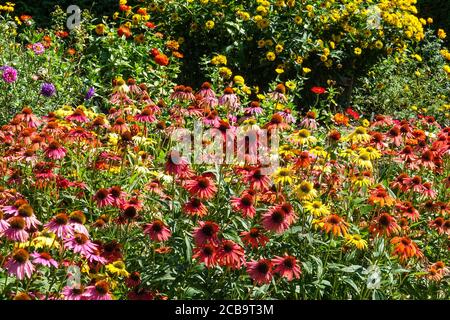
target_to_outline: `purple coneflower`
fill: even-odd
[[[63,239],[73,234],[73,227],[68,223],[69,221],[69,217],[64,213],[60,213],[53,217],[51,221],[47,223],[44,227],[55,234],[59,238]]]
[[[29,253],[24,249],[17,249],[13,254],[11,258],[7,261],[6,266],[9,274],[16,276],[20,281],[26,277],[30,279],[35,269],[33,265],[29,259]]]
[[[35,252],[31,254],[31,256],[33,259],[33,263],[35,264],[44,266],[49,267],[54,266],[52,267],[58,268],[58,263],[53,259],[49,253],[45,252],[40,253],[36,252]]]
[[[7,220],[8,225],[9,223],[9,228],[4,231],[4,234],[9,240],[21,242],[25,242],[29,239],[29,235],[25,230],[26,224],[25,220],[21,217],[12,217]]]
[[[81,233],[76,233],[70,238],[65,240],[64,243],[65,247],[69,249],[73,250],[74,253],[79,253],[84,256],[87,257],[91,255],[94,255],[96,249],[97,251],[97,245],[90,241],[88,237],[85,235]]]
[[[107,282],[103,280],[102,280],[95,282],[95,285],[86,287],[85,296],[90,300],[112,300],[112,298],[109,292],[109,286]]]

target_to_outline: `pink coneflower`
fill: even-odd
[[[35,149],[31,148],[26,148],[28,149],[24,149],[17,158],[17,160],[21,161],[34,163],[37,159],[37,155],[36,154]]]
[[[86,218],[83,212],[78,210],[79,211],[73,211],[69,216],[69,225],[72,229],[74,232],[79,233],[86,234],[84,235],[89,236],[89,233],[87,229],[84,225],[85,221],[86,223]]]
[[[256,101],[252,101],[247,108],[244,109],[245,114],[250,115],[259,115],[263,113],[264,111],[261,106],[260,102]]]
[[[254,248],[263,247],[269,242],[269,238],[263,234],[263,230],[259,228],[253,228],[249,230],[251,231],[245,231],[240,233],[243,242],[248,245],[249,245]]]
[[[138,122],[150,123],[156,121],[156,118],[153,111],[148,107],[145,107],[140,113],[134,116],[135,120],[140,121]]]
[[[206,97],[200,100],[198,104],[200,105],[198,106],[204,109],[212,109],[216,107],[219,103],[218,99],[214,96],[215,97]]]
[[[202,203],[200,199],[194,197],[190,199],[187,203],[183,205],[183,212],[191,216],[197,216],[202,217],[206,215],[208,211],[207,207]]]
[[[4,214],[2,210],[0,210],[0,238],[3,235],[4,231],[8,229],[10,227],[8,222],[4,220]]]
[[[24,199],[19,199],[15,201],[13,205],[8,206],[4,206],[1,208],[5,215],[5,216],[9,217],[10,216],[17,216],[19,207],[20,207],[24,204],[25,204],[29,203]]]
[[[233,112],[239,109],[240,105],[239,97],[234,93],[234,89],[229,87],[224,90],[224,94],[219,98],[219,104],[223,106],[227,109],[228,112]]]
[[[265,229],[271,231],[278,233],[282,233],[289,228],[289,219],[285,211],[278,206],[277,206],[268,210],[262,217],[262,224]]]
[[[104,280],[100,280],[95,283],[95,285],[86,287],[86,289],[84,295],[86,297],[90,300],[112,300],[112,298],[109,292],[109,284]]]
[[[17,277],[17,279],[22,280],[26,277],[30,279],[35,269],[29,258],[29,253],[24,249],[17,249],[12,255],[12,257],[7,261],[5,266],[9,274]]]
[[[282,115],[276,113],[274,114],[273,114],[270,120],[264,127],[265,129],[270,130],[278,129],[280,130],[284,130],[290,127],[288,123],[286,123]]]
[[[274,265],[274,272],[280,273],[279,274],[283,277],[285,277],[288,281],[292,281],[295,277],[296,279],[300,278],[301,273],[301,269],[299,265],[298,266],[295,257],[286,254],[282,257],[278,256],[272,259],[272,261]]]
[[[402,142],[402,138],[400,130],[400,127],[396,125],[397,126],[392,127],[386,134],[388,138],[390,138],[393,144],[398,147],[400,146]]]
[[[249,274],[250,278],[254,280],[257,284],[265,284],[269,283],[272,279],[272,262],[268,259],[262,259],[258,261],[252,260],[253,261],[247,263],[247,273]]]
[[[213,198],[217,192],[217,188],[213,181],[210,177],[202,176],[197,176],[191,180],[187,180],[184,184],[185,189],[193,196],[200,198],[198,199],[203,199],[207,200]]]
[[[422,178],[419,176],[415,176],[411,178],[406,178],[404,181],[413,191],[421,194],[424,188],[422,184]]]
[[[209,268],[213,267],[217,264],[216,253],[216,249],[214,245],[210,244],[207,243],[199,247],[194,248],[193,253],[193,258],[196,259],[205,264],[206,267]]]
[[[402,215],[410,219],[414,222],[418,220],[420,215],[417,209],[416,210],[410,202],[403,202],[405,203],[400,203],[396,205],[396,208],[400,211]]]
[[[32,207],[28,204],[23,204],[23,205],[19,207],[17,214],[17,216],[18,216],[22,217],[25,221],[26,229],[37,229],[39,225],[43,224],[38,220],[34,214],[34,211]]]
[[[111,131],[116,132],[114,133],[122,134],[130,131],[128,126],[124,119],[122,117],[118,117],[120,118],[117,118],[111,128]]]
[[[423,185],[423,189],[422,193],[430,198],[434,199],[437,196],[437,192],[432,189],[432,183],[429,182],[425,182]]]
[[[286,202],[276,206],[280,209],[286,214],[286,219],[289,224],[291,224],[295,222],[297,218],[297,215],[296,215],[292,206],[292,205]]]
[[[215,98],[216,96],[215,92],[212,90],[211,85],[209,82],[204,82],[201,86],[200,90],[198,91],[197,95],[202,98]]]
[[[254,206],[254,197],[250,195],[244,195],[240,198],[236,197],[232,197],[230,201],[233,209],[234,210],[242,213],[244,217],[248,217],[253,218],[256,212],[256,210]]]
[[[29,238],[29,234],[25,231],[26,225],[25,219],[21,217],[15,216],[17,217],[12,217],[7,220],[7,222],[9,225],[8,229],[4,230],[4,234],[9,240],[21,242],[26,242]]]
[[[434,152],[430,150],[425,150],[420,157],[419,161],[422,166],[431,170],[433,170],[436,166],[434,162],[435,158],[435,154]]]
[[[436,229],[440,235],[446,233],[445,226],[444,228],[445,220],[443,217],[438,217],[433,220],[430,221],[429,224],[430,227]]]
[[[217,258],[219,265],[224,266],[230,267],[236,269],[240,269],[245,262],[245,256],[244,249],[240,246],[230,240],[224,240],[220,243],[217,254]]]
[[[47,223],[44,227],[55,234],[55,235],[61,239],[65,239],[66,237],[74,235],[73,234],[73,229],[71,225],[69,223],[69,217],[64,213],[59,213],[51,219],[51,221]]]
[[[125,199],[127,195],[125,192],[123,192],[120,186],[114,186],[109,189],[109,193],[111,197],[113,202],[112,205],[116,207],[121,207],[126,203],[126,199]]]
[[[74,235],[64,241],[64,246],[68,249],[72,250],[75,253],[79,253],[84,256],[87,257],[91,255],[95,255],[95,252],[98,248],[98,246],[89,240],[89,238],[85,235],[81,233],[74,233]]]
[[[62,147],[60,143],[56,141],[51,141],[45,151],[45,155],[49,158],[54,160],[58,160],[64,158],[66,154],[67,150],[63,147]]]
[[[186,158],[180,156],[179,152],[177,151],[171,151],[168,156],[167,159],[165,166],[165,170],[168,174],[177,176],[181,176],[187,173],[186,172],[186,171],[190,171],[188,162]]]
[[[305,128],[313,130],[313,129],[317,129],[316,113],[312,111],[309,112],[308,111],[304,119],[300,122],[300,126]]]
[[[407,145],[398,153],[398,157],[393,159],[395,160],[394,161],[401,163],[408,161],[412,162],[417,160],[417,157],[414,153],[414,151],[412,147],[408,145]]]
[[[151,223],[146,225],[144,228],[144,234],[146,234],[150,236],[151,240],[158,242],[161,242],[166,241],[170,238],[171,234],[171,232],[169,228],[160,220],[156,220]]]
[[[85,299],[84,294],[85,294],[85,290],[84,286],[76,286],[72,287],[68,286],[65,286],[62,291],[62,293],[64,296],[65,300],[83,300]]]
[[[112,205],[114,202],[114,198],[113,198],[108,190],[109,189],[102,188],[97,191],[93,198],[96,202],[98,207],[104,207],[110,205]]]
[[[202,245],[206,243],[211,243],[215,244],[219,242],[218,241],[217,234],[219,230],[219,226],[217,223],[210,221],[200,221],[198,227],[194,228],[193,232],[193,236],[194,240],[197,245]]]
[[[270,186],[271,181],[269,176],[262,174],[262,170],[259,168],[249,171],[244,179],[245,181],[250,183],[250,188],[254,190],[263,191],[267,190],[271,187]]]
[[[211,127],[216,127],[220,125],[220,119],[216,110],[213,110],[209,112],[208,113],[203,119],[203,123],[206,125],[213,126]]]
[[[278,84],[273,92],[269,93],[269,97],[273,100],[280,103],[284,103],[287,102],[286,92],[286,88],[284,84],[280,83],[281,84]]]
[[[24,107],[26,108],[23,108],[22,112],[16,116],[17,117],[15,118],[24,123],[30,128],[35,128],[39,127],[42,123],[42,122],[37,116],[33,114],[32,109],[28,107]]]
[[[87,117],[82,109],[78,108],[72,113],[73,114],[67,116],[65,119],[68,121],[73,121],[82,123],[86,123],[89,122],[89,118]]]
[[[58,268],[58,263],[53,259],[49,253],[45,252],[40,253],[36,252],[35,252],[31,254],[31,256],[33,259],[33,263],[37,265],[41,265],[46,267],[50,267],[52,266],[56,268]]]
[[[377,115],[375,116],[375,120],[371,125],[372,127],[381,126],[392,126],[394,123],[392,119],[392,117],[388,116],[381,115]]]
[[[170,99],[173,99],[183,101],[191,101],[195,100],[195,96],[192,91],[192,88],[188,86],[178,85],[173,88],[174,92],[170,95]]]

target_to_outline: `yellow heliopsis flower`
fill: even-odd
[[[367,241],[362,238],[361,235],[357,234],[352,235],[348,234],[345,235],[346,243],[348,245],[350,245],[355,247],[360,250],[363,250],[367,248]]]
[[[106,269],[110,274],[118,276],[128,277],[130,275],[129,274],[123,261],[119,260],[107,265],[106,264]]]
[[[307,181],[303,181],[296,187],[295,191],[297,195],[297,197],[301,200],[311,200],[317,197],[317,190],[314,189],[314,185],[311,183]]]
[[[315,200],[313,201],[306,201],[303,203],[303,207],[309,212],[315,216],[320,216],[329,215],[331,212],[329,208],[329,207],[324,204],[319,200]]]
[[[296,177],[294,172],[291,167],[282,167],[277,169],[275,173],[273,175],[273,179],[274,183],[279,184],[283,184],[281,185],[287,184],[291,185],[295,181]]]

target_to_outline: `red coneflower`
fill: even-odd
[[[398,147],[399,146],[400,146],[402,142],[402,138],[400,128],[397,126],[395,126],[391,128],[386,135],[387,135],[387,137],[391,139],[393,144]]]
[[[233,209],[234,210],[242,213],[244,217],[248,217],[253,218],[256,212],[256,210],[254,206],[253,206],[255,201],[254,197],[248,194],[244,195],[240,198],[236,197],[232,197],[230,201]]]
[[[263,234],[263,230],[259,228],[252,228],[248,231],[245,231],[241,232],[240,237],[241,235],[242,240],[245,244],[249,245],[254,248],[263,247],[269,242],[269,238]]]
[[[446,232],[445,227],[445,219],[442,217],[438,217],[429,222],[430,227],[435,229],[437,230],[439,234],[443,234]]]
[[[191,216],[197,216],[202,217],[206,215],[208,211],[207,207],[202,203],[200,199],[194,197],[190,199],[187,203],[183,205],[183,212]]]
[[[391,236],[391,234],[395,234],[401,230],[400,226],[398,225],[394,217],[387,213],[383,213],[376,217],[369,228],[369,231],[374,235],[378,236],[380,235]]]
[[[262,284],[269,283],[272,279],[273,275],[272,274],[272,262],[268,259],[262,259],[258,261],[253,260],[247,263],[247,271],[251,279],[252,279],[258,284]]]
[[[123,206],[126,202],[126,199],[125,199],[127,195],[125,192],[123,192],[120,186],[114,186],[109,189],[109,193],[111,197],[113,202],[112,205],[119,208]]]
[[[166,241],[170,238],[171,234],[171,232],[169,228],[165,225],[163,221],[159,220],[156,220],[151,223],[146,225],[144,228],[144,234],[146,234],[150,236],[151,240],[158,242],[161,242]]]
[[[272,115],[271,119],[264,127],[265,129],[270,130],[276,129],[283,130],[289,128],[289,124],[287,124],[284,120],[284,119],[280,114],[276,113],[277,114]]]
[[[301,269],[296,260],[295,257],[285,254],[283,257],[279,256],[277,256],[271,260],[274,265],[274,272],[280,273],[279,274],[283,277],[285,277],[288,281],[292,281],[295,277],[296,279],[300,278],[301,273]]]
[[[178,177],[184,177],[188,178],[189,177],[193,174],[190,168],[189,167],[188,160],[185,158],[180,156],[179,152],[177,151],[171,151],[167,157],[167,160],[165,166],[165,170],[168,174],[177,176]]]
[[[5,266],[9,274],[17,277],[17,279],[22,280],[26,277],[31,278],[35,268],[29,259],[29,253],[24,249],[17,249],[12,255],[6,263]]]
[[[109,189],[102,188],[97,191],[93,198],[96,202],[98,207],[104,207],[106,206],[111,205],[114,203],[114,199],[108,190]]]
[[[305,168],[309,167],[311,163],[312,163],[315,157],[315,156],[307,151],[302,151],[296,159],[295,161],[294,168],[296,169],[301,168]]]
[[[289,224],[289,219],[285,211],[278,206],[276,206],[269,209],[266,213],[262,215],[262,224],[265,229],[271,231],[278,233],[282,233],[289,228],[290,222]]]
[[[130,273],[130,274],[125,280],[125,285],[126,283],[127,287],[134,288],[140,285],[141,284],[141,280],[140,273],[136,271],[134,271]]]
[[[207,243],[199,247],[195,248],[194,249],[193,254],[193,258],[196,259],[205,264],[206,267],[209,268],[213,267],[217,264],[216,255],[216,249],[214,245]]]
[[[391,241],[391,243],[396,246],[395,247],[393,253],[394,256],[398,256],[402,262],[406,261],[407,259],[415,257],[419,258],[423,258],[423,254],[419,248],[416,243],[406,236],[402,237],[394,237]]]
[[[396,207],[400,212],[403,216],[408,218],[412,221],[414,222],[418,220],[420,215],[418,211],[419,210],[416,210],[410,202],[401,202],[397,204]]]
[[[217,254],[217,258],[219,265],[224,266],[230,267],[236,269],[240,269],[241,265],[245,263],[245,254],[243,248],[230,240],[225,240],[220,243]]]
[[[217,192],[217,188],[215,184],[211,178],[206,176],[198,176],[190,180],[185,181],[184,186],[187,191],[193,196],[200,198],[198,199],[203,199],[207,200],[213,198]]]
[[[218,241],[217,234],[219,230],[219,226],[217,223],[210,221],[200,221],[198,227],[194,228],[193,233],[194,240],[197,245],[202,245],[206,243],[211,243],[215,244],[219,242]]]
[[[45,155],[49,158],[54,160],[58,160],[64,158],[67,152],[65,148],[61,146],[61,144],[60,143],[56,141],[51,141],[48,146],[45,150]]]
[[[245,183],[250,183],[250,188],[254,190],[260,191],[264,191],[269,189],[271,181],[269,176],[262,174],[262,169],[258,168],[248,172],[244,178]]]

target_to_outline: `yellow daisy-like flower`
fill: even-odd
[[[285,157],[295,157],[296,155],[296,149],[295,149],[289,145],[286,144],[279,147],[278,154]]]
[[[317,197],[317,190],[314,189],[314,185],[311,183],[307,181],[303,181],[296,187],[295,191],[297,195],[300,200],[311,200]]]
[[[363,175],[361,175],[359,176],[353,177],[352,180],[353,184],[358,187],[362,188],[363,187],[367,187],[371,185],[372,184],[371,180],[367,177]]]
[[[214,28],[215,24],[214,21],[210,20],[206,22],[205,25],[206,29],[210,30]]]
[[[363,119],[361,122],[363,127],[367,127],[366,128],[370,126],[370,121],[366,119]]]
[[[354,53],[357,55],[361,55],[362,53],[362,49],[358,47],[359,48],[355,48],[354,51]]]
[[[373,169],[372,162],[371,162],[369,154],[365,152],[362,152],[358,154],[353,158],[353,162],[357,164],[358,166],[363,168],[372,170]]]
[[[347,140],[349,140],[353,143],[365,143],[370,141],[371,140],[371,136],[367,133],[367,129],[365,127],[359,126],[347,137]]]
[[[329,208],[329,207],[324,204],[319,200],[315,200],[313,201],[306,201],[303,203],[303,207],[309,212],[315,216],[320,216],[329,215],[331,212]]]
[[[123,261],[119,260],[107,265],[106,264],[106,269],[110,274],[118,276],[128,277],[130,275],[129,274]]]
[[[328,157],[328,153],[323,147],[319,146],[315,146],[315,147],[309,150],[309,152],[318,157],[326,158]]]
[[[317,138],[316,138],[313,136],[312,136],[310,131],[306,129],[301,129],[291,135],[292,139],[292,142],[297,144],[304,145],[309,145],[317,142]]]
[[[361,235],[357,234],[352,235],[348,234],[345,235],[346,243],[348,245],[350,245],[355,247],[360,250],[363,250],[367,248],[367,241],[362,238]]]
[[[43,231],[36,237],[31,241],[31,247],[32,245],[35,249],[48,248],[59,248],[60,246],[59,242],[56,240],[56,236],[54,233]]]
[[[119,135],[115,133],[109,133],[108,136],[108,143],[111,145],[116,146],[118,143],[119,139]]]
[[[447,35],[446,34],[444,30],[442,29],[438,29],[438,37],[441,39],[445,39]]]
[[[274,52],[270,51],[268,53],[267,51],[266,58],[269,61],[274,61],[276,58],[276,56]]]
[[[293,90],[296,88],[296,83],[293,81],[287,81],[285,84],[285,85],[288,89]]]
[[[273,175],[273,179],[274,183],[279,184],[286,185],[284,184],[292,185],[296,178],[295,174],[292,169],[291,167],[281,167],[283,168],[278,168],[274,174]]]
[[[381,156],[382,155],[380,151],[374,148],[369,146],[369,147],[359,149],[361,153],[363,152],[368,154],[371,161],[372,160],[379,159]]]

